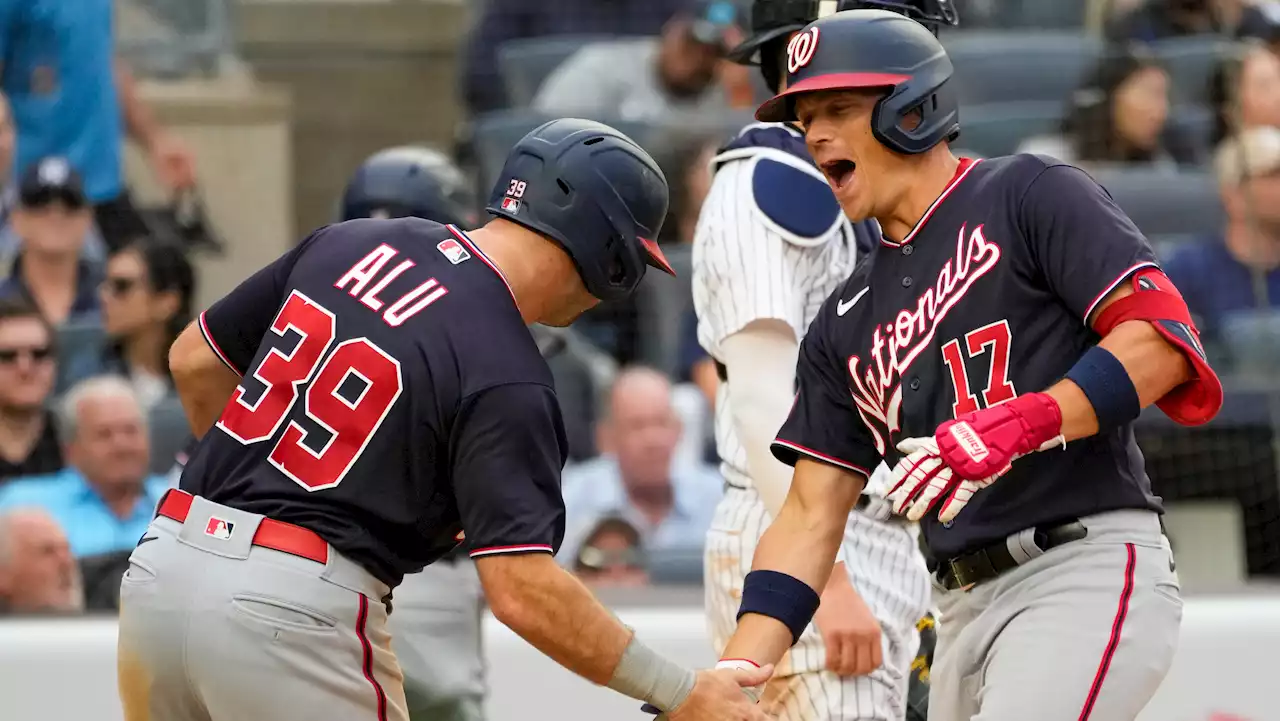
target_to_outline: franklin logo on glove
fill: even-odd
[[[961,449],[975,462],[982,462],[989,454],[988,449],[969,424],[965,422],[958,422],[949,429],[952,436],[960,445]]]

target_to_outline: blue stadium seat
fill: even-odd
[[[638,351],[642,362],[670,374],[676,374],[686,314],[693,308],[691,284],[692,248],[688,245],[665,245],[663,251],[676,273],[674,278],[658,271],[650,270],[639,287],[636,298],[640,339]]]
[[[98,322],[75,322],[66,324],[57,329],[58,368],[54,391],[54,395],[60,395],[68,390],[79,381],[100,372],[102,358],[107,342],[105,331]]]
[[[960,31],[947,34],[943,40],[955,68],[962,107],[980,103],[1022,101],[1051,101],[1064,103],[1101,56],[1104,49],[1100,40],[1071,32],[1035,31]]]
[[[1063,30],[1072,29],[1080,31],[1084,25],[1087,5],[1087,0],[1000,0],[996,2],[989,0],[957,0],[956,5],[963,29],[1006,29]]]
[[[566,60],[581,48],[592,43],[612,39],[606,35],[575,35],[542,37],[514,40],[503,44],[498,51],[499,70],[512,108],[526,108],[531,104],[543,82]]]
[[[1148,237],[1158,236],[1212,233],[1222,229],[1225,218],[1216,181],[1212,174],[1207,172],[1176,172],[1126,167],[1090,168],[1090,174],[1109,191],[1116,202]]]
[[[167,474],[173,467],[178,453],[184,449],[192,437],[187,418],[176,395],[170,395],[163,399],[150,409],[148,416],[151,455],[150,472],[159,475]]]
[[[1209,103],[1209,83],[1215,68],[1222,58],[1233,51],[1233,43],[1216,35],[1168,38],[1152,43],[1150,48],[1168,70],[1171,79],[1170,90],[1174,103]]]
[[[1059,128],[1064,107],[1061,101],[1028,101],[991,103],[961,108],[961,135],[952,145],[957,149],[985,157],[1008,155],[1016,151],[1021,142],[1032,136],[1055,133]]]

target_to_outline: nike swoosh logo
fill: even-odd
[[[153,536],[145,536],[139,540],[137,545],[140,546],[145,543],[151,541],[155,540],[159,537]]]
[[[869,285],[856,294],[853,298],[848,301],[838,301],[837,308],[837,316],[843,316],[870,290]]]

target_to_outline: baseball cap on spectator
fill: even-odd
[[[716,47],[725,52],[736,43],[736,39],[732,34],[739,24],[739,8],[733,0],[693,0],[685,13],[688,25],[687,30],[691,39],[702,44]]]
[[[18,181],[18,198],[20,205],[27,207],[43,207],[57,200],[72,209],[78,209],[87,205],[88,201],[84,190],[82,177],[66,158],[51,156],[43,158],[23,171]]]
[[[1222,143],[1217,151],[1215,158],[1215,170],[1221,183],[1233,186],[1238,185],[1251,178],[1270,175],[1280,171],[1280,128],[1260,126],[1248,129]]]
[[[1267,43],[1280,42],[1280,0],[1266,0],[1258,3],[1247,9],[1237,30],[1237,37],[1244,39],[1252,38]]]

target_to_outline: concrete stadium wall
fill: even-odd
[[[1179,651],[1169,676],[1139,721],[1209,721],[1214,714],[1230,714],[1248,721],[1272,721],[1280,717],[1273,687],[1275,649],[1280,647],[1280,595],[1273,591],[1261,595],[1192,598],[1187,602]],[[115,686],[116,623],[110,619],[0,622],[0,719],[64,721],[120,721]],[[637,703],[575,677],[547,659],[489,617],[485,627],[492,692],[489,704],[489,721],[525,721],[552,717],[561,721],[644,720],[653,718],[640,712]],[[618,608],[619,616],[656,649],[695,666],[714,662],[700,609],[693,605],[674,608]]]

